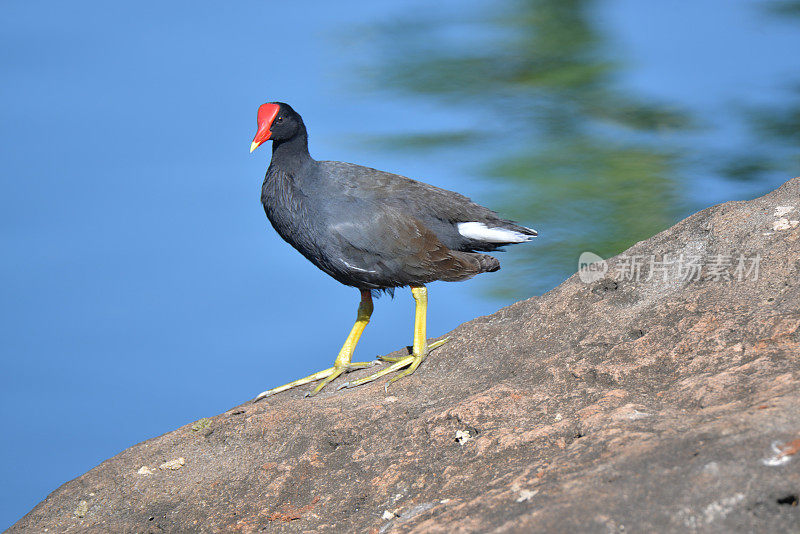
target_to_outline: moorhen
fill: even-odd
[[[318,380],[323,381],[306,395],[312,396],[344,372],[368,367],[382,360],[392,362],[389,366],[366,377],[342,384],[339,388],[358,386],[404,368],[385,385],[414,372],[428,353],[449,339],[427,344],[426,333],[427,283],[438,280],[462,281],[481,273],[497,271],[501,266],[496,258],[479,252],[497,251],[502,246],[529,241],[538,232],[499,217],[497,213],[475,203],[465,196],[398,175],[348,163],[314,160],[308,152],[308,134],[301,116],[286,103],[273,102],[260,105],[257,116],[258,129],[250,149],[251,153],[268,139],[272,141],[272,157],[262,187],[261,200],[268,219],[280,236],[320,269],[342,283],[360,290],[361,298],[356,321],[332,367],[259,394],[256,400]],[[372,362],[351,362],[352,354],[373,310],[372,292],[410,286],[416,306],[412,354],[399,358],[382,357]]]

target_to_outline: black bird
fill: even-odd
[[[445,343],[447,339],[428,344],[426,338],[427,283],[438,280],[462,281],[481,273],[497,271],[501,266],[495,257],[479,253],[497,250],[501,246],[529,241],[538,232],[499,217],[497,213],[475,203],[465,196],[398,175],[348,163],[315,160],[309,155],[307,130],[300,115],[286,103],[274,102],[261,105],[257,117],[258,129],[250,148],[251,153],[266,140],[272,140],[272,158],[263,183],[261,200],[268,219],[280,236],[320,269],[343,284],[357,288],[362,293],[356,322],[331,368],[259,394],[256,400],[306,383],[323,380],[309,395],[315,395],[328,383],[345,372],[370,366],[377,362],[351,362],[353,351],[373,311],[372,291],[409,286],[416,303],[415,323],[412,354],[398,359],[380,358],[392,364],[366,377],[343,384],[340,388],[360,385],[401,369],[387,384],[414,372],[429,351]]]

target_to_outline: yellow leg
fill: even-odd
[[[338,355],[332,367],[284,385],[262,392],[256,397],[256,401],[283,391],[312,382],[319,380],[324,380],[305,396],[312,396],[318,393],[323,387],[343,373],[375,365],[379,361],[365,362],[351,362],[352,355],[365,327],[369,322],[373,309],[371,294],[369,290],[361,290],[361,303],[358,308],[357,319]]]
[[[380,358],[386,361],[395,362],[389,366],[364,378],[343,384],[336,389],[355,387],[373,381],[395,371],[406,368],[388,381],[385,387],[397,380],[413,373],[430,351],[446,343],[449,337],[428,345],[426,335],[427,291],[426,286],[412,286],[411,291],[416,303],[414,333],[412,352],[409,356],[398,358]]]

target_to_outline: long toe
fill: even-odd
[[[385,385],[384,390],[388,392],[389,385],[400,379],[410,375],[414,372],[421,362],[422,362],[423,358],[417,358],[408,366],[409,367],[398,373],[388,381]]]
[[[306,393],[304,397],[310,397],[315,395],[321,391],[327,384],[345,372],[345,368],[336,368],[332,374],[326,378],[321,381],[314,389]]]
[[[449,336],[442,339],[429,344],[427,347],[427,352],[429,353],[433,350],[441,346],[450,341],[451,338]]]
[[[254,402],[281,392],[312,382],[329,377],[332,374],[336,371],[337,367],[332,367],[308,376],[269,390],[260,393],[254,400]]]
[[[372,361],[370,362],[352,362],[344,366],[334,368],[334,371],[312,390],[306,393],[304,397],[312,397],[318,393],[329,383],[344,373],[347,373],[352,371],[369,367],[376,365],[377,361]]]
[[[387,356],[378,356],[377,360],[380,362],[387,362],[392,363],[397,362],[406,357],[406,356],[395,357]],[[407,350],[411,351],[410,346]]]
[[[412,364],[415,358],[414,354],[399,359],[399,360],[383,369],[365,377],[340,385],[337,389],[350,388],[359,386],[371,382],[388,374],[396,371]]]

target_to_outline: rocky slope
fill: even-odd
[[[615,258],[581,277],[575,276],[542,297],[531,298],[465,324],[450,333],[452,341],[434,353],[413,376],[394,384],[386,395],[382,382],[346,391],[329,390],[309,400],[299,390],[240,407],[134,446],[58,489],[11,528],[10,532],[306,532],[789,532],[800,530],[800,185],[796,178],[769,195],[749,202],[730,202],[698,213]]]

